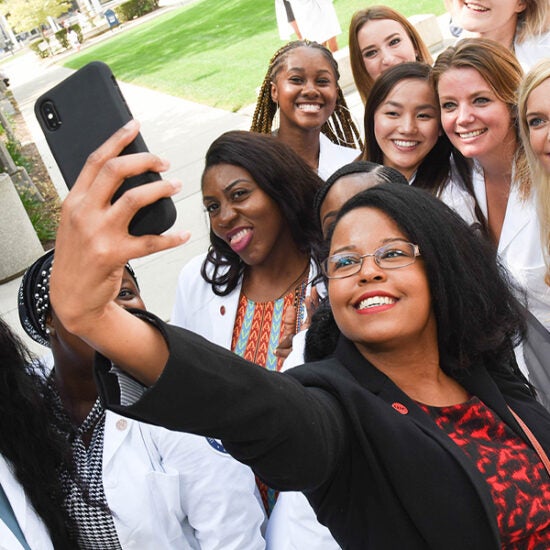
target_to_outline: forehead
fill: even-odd
[[[398,34],[401,36],[408,36],[408,32],[402,24],[395,20],[391,19],[373,19],[364,23],[358,31],[357,36],[360,43],[360,47],[363,48],[372,43],[382,40],[391,35]]]
[[[283,68],[287,70],[294,69],[314,69],[319,71],[324,70],[330,70],[334,75],[334,70],[333,65],[328,58],[329,52],[324,53],[320,48],[310,47],[299,47],[289,51],[285,58],[283,65]]]
[[[541,82],[536,88],[533,88],[528,97],[526,105],[528,110],[543,110],[550,111],[550,77]]]
[[[361,251],[365,250],[370,251],[382,245],[385,240],[398,238],[408,240],[408,238],[399,228],[395,221],[383,212],[375,208],[369,207],[361,207],[353,210],[344,215],[339,221],[336,226],[333,233],[330,246],[331,252],[335,249],[342,247],[349,247]]]
[[[382,103],[389,101],[397,101],[402,104],[413,105],[423,105],[430,104],[437,105],[435,91],[432,86],[428,81],[416,78],[406,78],[395,83]]]
[[[321,211],[328,210],[339,209],[347,200],[361,191],[371,187],[377,184],[377,179],[372,172],[367,173],[357,173],[344,176],[338,179],[332,186],[328,192],[321,206]]]
[[[451,67],[442,74],[438,83],[438,89],[440,93],[447,93],[451,94],[458,90],[466,89],[473,92],[473,88],[483,89],[492,91],[492,88],[487,81],[478,70],[472,67]]]
[[[215,190],[222,190],[228,185],[236,181],[243,180],[255,184],[256,183],[250,173],[245,169],[239,166],[225,163],[221,163],[207,168],[203,176],[202,187],[203,193],[212,192]]]

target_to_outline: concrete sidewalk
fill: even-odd
[[[206,249],[208,244],[207,220],[204,211],[200,194],[200,179],[206,151],[211,142],[223,132],[235,129],[249,129],[250,117],[245,114],[237,114],[209,107],[133,85],[119,83],[133,115],[142,123],[142,133],[150,150],[170,160],[171,167],[165,177],[181,179],[184,183],[183,190],[174,198],[178,213],[176,228],[191,230],[192,240],[182,247],[132,262],[136,270],[145,302],[149,308],[163,318],[168,319],[170,315],[178,273],[183,265],[192,257]],[[4,67],[10,78],[11,88],[32,135],[61,197],[66,195],[67,189],[47,145],[34,114],[34,102],[43,93],[70,74],[71,70],[55,65],[47,66],[33,54],[29,54]],[[44,349],[29,341],[20,329],[17,310],[17,292],[21,279],[19,277],[0,286],[0,314],[25,340],[34,351],[42,354]]]

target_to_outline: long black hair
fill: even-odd
[[[433,309],[437,325],[439,351],[442,367],[450,373],[482,363],[489,368],[498,369],[513,362],[513,346],[521,341],[525,332],[525,322],[521,307],[512,291],[511,283],[506,271],[498,262],[494,249],[488,241],[477,234],[452,210],[440,201],[421,189],[390,183],[376,186],[360,193],[347,201],[338,214],[334,228],[346,214],[355,209],[365,207],[375,208],[384,213],[394,221],[410,242],[417,244],[421,252],[430,288]]]
[[[294,241],[300,251],[311,254],[321,240],[316,228],[314,213],[312,206],[315,193],[323,182],[311,169],[289,146],[272,136],[244,131],[232,131],[223,134],[212,143],[206,154],[205,167],[202,178],[203,184],[205,175],[211,167],[221,164],[228,164],[241,167],[247,171],[258,186],[277,204],[289,228]],[[227,243],[215,235],[211,228],[210,233],[210,246],[200,274],[212,287],[214,294],[225,296],[235,289],[246,266],[239,256],[231,249]]]
[[[4,321],[0,318],[0,452],[13,468],[13,472],[33,507],[48,529],[54,548],[71,550],[78,547],[72,535],[77,531],[64,506],[65,494],[60,477],[61,471],[72,471],[70,446],[56,427],[57,421],[47,404],[50,392],[43,369],[31,356],[28,350]]]

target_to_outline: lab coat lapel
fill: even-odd
[[[108,410],[106,413],[104,434],[103,457],[103,471],[105,472],[108,467],[110,462],[113,458],[124,441],[128,437],[130,430],[130,424],[135,421],[119,415]]]

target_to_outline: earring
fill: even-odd
[[[274,101],[274,102],[276,106],[276,110],[272,120],[271,127],[271,129],[272,133],[276,133],[278,130],[280,126],[280,110],[279,106],[278,101]]]

